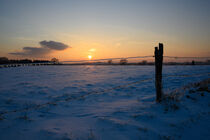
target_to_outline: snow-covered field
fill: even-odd
[[[160,104],[155,102],[154,66],[30,66],[28,67],[4,68],[0,69],[0,140],[24,140],[61,139],[67,139],[80,140],[93,139],[108,140],[115,139],[123,140],[129,139],[133,140],[138,139],[210,139],[210,95],[209,91],[210,85],[207,85],[207,90],[199,90],[200,85],[181,88],[192,83],[201,81],[210,77],[210,66],[163,66],[163,86],[165,94],[171,94],[175,91],[182,96],[179,96],[179,100],[173,101],[167,100]]]

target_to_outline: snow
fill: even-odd
[[[99,139],[103,140],[110,139],[121,139],[119,140],[136,139],[210,139],[210,135],[208,131],[210,128],[210,94],[208,90],[199,90],[199,88],[204,82],[198,86],[190,83],[199,82],[210,77],[210,66],[163,66],[163,89],[168,98],[161,103],[155,103],[154,66],[30,66],[26,67],[4,68],[0,69],[0,139],[15,139],[19,140],[30,139],[34,140],[39,139],[82,139]]]

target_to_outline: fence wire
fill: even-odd
[[[144,58],[155,57],[152,55],[153,56],[149,55],[147,56],[142,56],[128,57],[124,57],[112,58],[98,59],[89,60],[85,60],[71,61],[61,61],[64,62],[90,62],[101,61],[110,60],[114,60],[127,59],[131,59]]]
[[[52,105],[63,102],[68,102],[70,101],[83,99],[88,96],[91,95],[97,95],[112,91],[113,90],[124,88],[126,88],[133,85],[141,83],[155,79],[153,78],[147,78],[149,79],[145,79],[137,81],[136,81],[129,83],[121,85],[116,86],[111,88],[109,88],[102,90],[87,92],[86,94],[76,97],[68,97],[64,99],[60,99],[53,101],[38,105],[31,107],[29,107],[17,110],[9,111],[5,111],[0,113],[0,115],[3,115],[11,113],[20,112],[28,111],[34,109],[38,109],[44,107],[48,105]],[[53,96],[53,98],[56,98],[63,97],[64,95],[60,95],[62,96]],[[66,97],[66,95],[72,95],[72,93],[70,94],[65,94]],[[78,93],[80,92],[75,92]]]
[[[149,79],[145,79],[121,85],[120,85],[113,87],[101,90],[94,91],[88,92],[86,94],[75,97],[71,96],[72,94],[73,93],[67,94],[65,94],[65,96],[69,96],[63,99],[56,99],[58,100],[48,102],[43,104],[37,105],[31,107],[27,107],[22,109],[16,109],[18,110],[0,112],[0,115],[3,115],[11,113],[28,111],[33,109],[37,109],[42,108],[46,106],[55,104],[63,102],[70,102],[70,101],[83,99],[88,96],[91,95],[95,95],[102,94],[118,89],[126,88],[133,85],[137,84],[141,84],[141,83],[154,80],[154,78],[147,78]],[[154,57],[153,55],[150,55],[146,56],[142,56],[130,57],[112,58],[100,59],[88,60],[70,61],[61,61],[64,62],[93,62],[109,60],[113,60],[128,59],[148,58]],[[204,73],[200,74],[184,75],[167,75],[163,76],[163,78],[172,77],[190,77],[206,75],[210,76],[210,73]],[[165,58],[182,59],[210,59],[210,57],[188,57],[170,56],[162,56]],[[64,95],[59,95],[61,96],[53,96],[52,98],[54,99],[64,97]],[[79,92],[78,93],[79,95]]]
[[[168,58],[181,59],[210,59],[210,57],[186,57],[172,56],[164,56],[162,57]]]
[[[129,57],[125,57],[111,58],[100,59],[86,60],[71,61],[61,61],[64,62],[93,62],[98,61],[113,60],[127,59],[131,59],[146,58],[150,58],[155,56],[153,55],[148,55],[146,56],[141,56]],[[167,58],[182,59],[210,59],[210,57],[189,57],[175,56],[164,56],[162,57]]]
[[[81,60],[73,61],[75,60],[63,61],[59,61],[62,63],[60,64],[65,63],[76,64],[80,63],[85,64],[89,62],[89,63],[93,62],[92,63],[108,61],[112,60],[110,61],[123,60],[121,59],[128,60],[132,60],[137,63],[139,63],[139,60],[143,61],[147,61],[148,60],[149,62],[153,62],[154,64],[154,55],[147,55],[145,56],[141,56],[125,57],[110,58],[98,59]],[[192,60],[190,61],[194,60],[197,60],[202,61],[206,60],[207,63],[207,60],[209,65],[210,61],[210,57],[191,57],[175,56],[163,56],[164,59],[168,59],[170,60],[172,59],[177,60],[181,60],[181,59],[183,60],[179,62],[184,62],[184,60],[189,60],[187,61]],[[25,66],[25,65],[30,66],[48,65],[52,65],[55,63],[51,62],[46,62],[48,63],[29,63],[25,64],[21,63],[15,64],[0,64],[0,68],[14,67]],[[143,58],[147,58],[148,59],[143,59]]]
[[[18,109],[10,111],[6,111],[0,112],[0,116],[1,116],[12,113],[21,112],[29,111],[34,109],[34,110],[38,109],[43,108],[50,105],[54,105],[58,103],[69,102],[71,101],[83,99],[88,96],[93,95],[98,95],[102,94],[118,89],[128,88],[129,87],[136,84],[143,84],[141,83],[146,82],[154,80],[154,78],[148,78],[146,79],[140,80],[125,84],[101,90],[94,91],[88,92],[86,94],[76,97],[70,96],[72,95],[72,93],[70,94],[64,94],[60,96],[53,96],[53,99],[65,96],[67,96],[67,95],[72,97],[67,97],[63,99],[58,99],[54,101],[52,101],[42,104],[36,105],[31,107],[27,107],[22,109]],[[163,76],[163,78],[172,77],[190,77],[206,75],[210,76],[210,73],[204,73],[200,74],[184,75],[169,75]],[[75,92],[78,93],[80,92]]]

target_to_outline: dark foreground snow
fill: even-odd
[[[34,139],[80,139],[99,139],[103,140],[110,139],[118,139],[122,140],[127,139],[204,139],[210,139],[210,135],[208,131],[210,130],[210,85],[209,80],[202,80],[209,78],[210,66],[165,66],[163,70],[163,77],[164,91],[166,95],[165,99],[161,104],[155,103],[154,72],[154,66],[36,66],[34,67],[21,67],[0,69],[0,75],[1,79],[0,84],[0,139],[4,140],[17,139],[23,140]]]

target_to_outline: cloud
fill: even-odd
[[[90,52],[95,52],[97,50],[93,48],[88,51]]]
[[[58,51],[67,49],[69,46],[60,42],[50,41],[43,41],[39,42],[41,47],[23,47],[22,51],[18,52],[13,52],[8,54],[22,56],[31,56],[36,57],[40,56],[38,57],[44,56],[50,53],[52,52],[50,51]]]
[[[69,47],[67,46],[69,45],[66,45],[60,42],[50,41],[42,41],[40,42],[39,42],[42,47],[44,48],[44,47],[55,50],[63,50]]]
[[[8,53],[12,55],[27,56],[41,56],[45,55],[49,53],[49,49],[45,48],[30,47],[23,47],[22,51],[20,52],[18,52]]]

